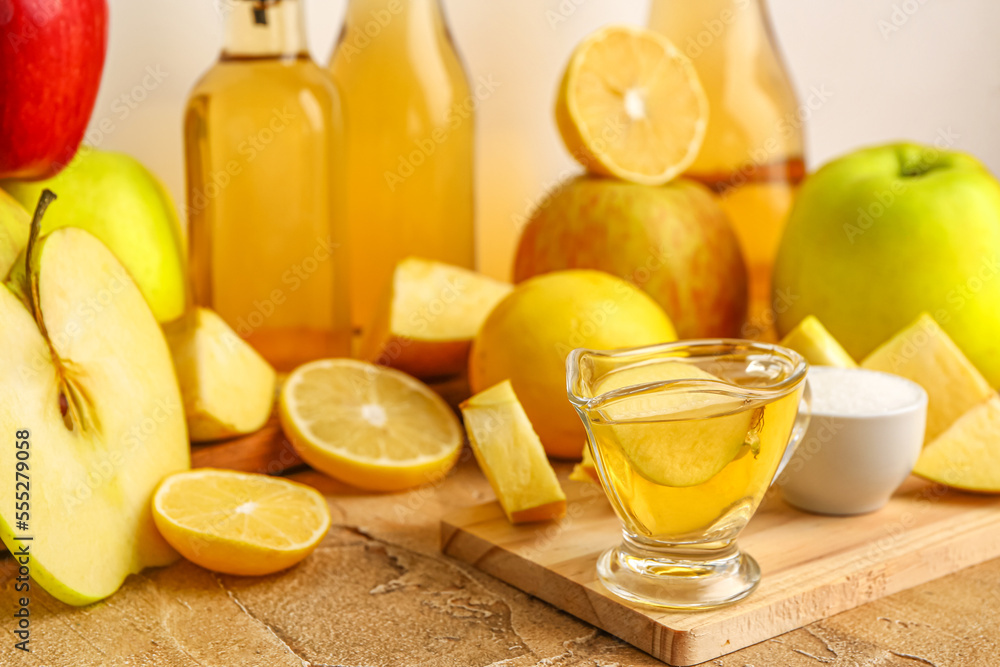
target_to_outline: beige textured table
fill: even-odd
[[[318,488],[329,498],[335,525],[317,551],[298,568],[267,578],[244,578],[215,575],[185,562],[132,577],[111,599],[84,609],[72,609],[33,588],[31,655],[15,650],[10,632],[14,598],[11,559],[0,560],[0,665],[209,667],[358,666],[581,666],[600,667],[663,664],[590,626],[465,565],[439,555],[439,517],[443,512],[492,499],[491,491],[466,450],[459,468],[441,485],[396,495],[363,494],[309,470],[293,476]],[[1000,665],[1000,559],[881,600],[705,664],[729,667],[885,666],[890,667],[992,667]]]

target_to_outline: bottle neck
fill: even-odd
[[[307,55],[307,45],[303,13],[300,0],[230,0],[228,13],[226,17],[222,58],[227,59],[287,57],[292,58]]]
[[[375,40],[382,33],[419,39],[423,35],[435,35],[446,31],[444,14],[440,0],[349,0],[344,22],[345,32],[353,32]]]

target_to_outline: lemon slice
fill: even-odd
[[[745,445],[754,446],[752,431],[762,417],[759,408],[750,410],[739,395],[680,388],[631,397],[608,405],[601,410],[609,425],[595,425],[595,430],[620,448],[638,474],[654,483],[672,487],[690,487],[706,482],[718,473],[741,453]],[[720,380],[720,378],[693,365],[681,362],[662,362],[625,368],[610,374],[595,387],[595,393],[600,394],[630,386],[670,380]],[[718,390],[725,392],[725,386],[718,386]]]
[[[556,119],[567,149],[585,167],[594,172],[648,185],[661,185],[682,173],[695,159],[704,139],[708,118],[708,100],[692,64],[668,39],[654,31],[611,25],[590,35],[575,50],[565,71],[556,104]]]
[[[307,363],[291,373],[282,389],[279,402],[279,416],[285,433],[304,461],[324,473],[360,488],[383,491],[395,491],[434,481],[444,476],[455,464],[463,442],[461,427],[455,414],[442,399],[424,384],[400,371],[350,359],[329,359]]]
[[[300,562],[314,550],[330,528],[329,508],[322,495],[310,487],[278,477],[213,469],[198,469],[174,474],[163,480],[154,494],[152,512],[155,523],[165,540],[187,559],[207,569],[237,575],[261,575],[280,571]]]

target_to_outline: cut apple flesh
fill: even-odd
[[[900,375],[921,385],[928,392],[928,407],[925,443],[930,443],[965,413],[994,395],[994,391],[986,380],[933,318],[924,313],[912,324],[870,354],[860,365],[864,368]]]
[[[914,470],[916,474],[933,481],[962,489],[985,492],[1000,493],[1000,397],[996,396],[972,409],[953,423],[950,427],[923,450]]]
[[[854,360],[814,315],[806,316],[787,336],[781,340],[780,344],[797,352],[811,365],[822,366],[831,366],[847,368],[856,368],[857,364]]]
[[[0,189],[0,281],[4,280],[19,255],[26,245],[28,236],[30,219],[27,213],[16,200],[4,191]]]
[[[600,479],[596,467],[589,445],[585,445],[583,449],[582,460],[575,465],[569,476],[569,480],[594,483],[600,483]]]
[[[17,550],[15,535],[31,534],[31,575],[45,590],[66,603],[83,605],[113,594],[127,576],[147,566],[166,565],[178,557],[155,529],[149,503],[155,487],[164,476],[189,467],[189,449],[179,391],[163,333],[135,284],[109,250],[90,234],[77,228],[64,228],[38,240],[31,253],[36,298],[18,297],[7,285],[0,288],[0,426],[8,436],[0,439],[0,458],[8,471],[16,460],[15,432],[29,430],[30,518],[27,530],[16,529],[14,476],[0,487],[0,536],[11,550]]]
[[[678,387],[629,396],[600,408],[601,418],[591,426],[599,442],[607,440],[607,446],[618,446],[639,474],[653,483],[673,487],[690,487],[708,481],[740,454],[759,415],[757,408],[747,408],[742,396],[716,392],[727,388],[716,384],[715,391],[705,391],[706,386]],[[631,386],[675,380],[707,380],[725,383],[715,376],[693,365],[681,362],[662,362],[622,369],[606,376],[594,389],[598,395]]]
[[[361,357],[369,361],[393,367],[420,378],[433,378],[457,374],[465,370],[472,341],[492,308],[512,290],[511,286],[466,269],[419,258],[409,258],[401,261],[395,268],[389,293],[379,308],[376,320],[367,332],[361,346]]]
[[[489,481],[509,520],[513,523],[547,520],[565,516],[566,498],[546,457],[544,449],[516,396],[509,381],[505,381],[469,398],[461,407],[471,446],[481,469]]]
[[[178,322],[165,327],[182,394],[190,439],[195,442],[211,441],[256,431],[264,425],[271,413],[275,396],[276,373],[263,357],[239,336],[213,311],[203,308],[196,308]]]

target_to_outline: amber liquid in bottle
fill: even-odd
[[[473,269],[474,265],[473,139],[474,135],[474,103],[465,72],[450,37],[439,0],[349,0],[344,24],[329,67],[342,93],[348,125],[349,251],[352,321],[357,331],[370,325],[379,301],[387,290],[395,263],[408,256],[419,256]]]
[[[215,310],[279,370],[288,370],[310,359],[350,354],[350,335],[346,261],[343,147],[342,114],[338,92],[326,73],[307,54],[299,0],[237,0],[226,17],[226,41],[220,59],[195,86],[188,103],[185,126],[191,273],[195,302]]]
[[[792,86],[776,48],[763,0],[653,0],[649,25],[669,38],[692,60],[709,99],[710,115],[703,148],[686,175],[706,184],[717,193],[734,226],[751,274],[751,311],[746,332],[750,336],[770,337],[770,275],[781,234],[799,183],[804,176],[802,119]]]

